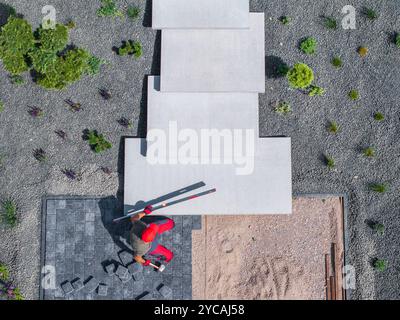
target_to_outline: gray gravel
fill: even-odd
[[[357,30],[326,30],[320,23],[320,15],[332,15],[339,18],[342,6],[349,4],[347,0],[251,0],[251,10],[266,12],[266,49],[267,63],[277,57],[290,64],[300,61],[308,63],[315,71],[317,83],[327,90],[325,96],[311,98],[288,88],[285,79],[266,78],[266,94],[260,96],[260,127],[262,136],[288,135],[293,138],[293,180],[295,193],[345,193],[349,195],[349,263],[356,268],[356,289],[352,298],[375,299],[400,299],[399,196],[399,117],[398,104],[400,72],[398,66],[400,49],[389,43],[390,33],[400,30],[400,4],[397,0],[375,1],[350,1],[358,10],[369,3],[381,15],[377,21],[370,22],[358,15]],[[141,17],[135,22],[120,19],[98,18],[95,12],[99,2],[95,0],[53,0],[59,22],[66,22],[72,18],[78,26],[71,33],[71,41],[110,62],[97,77],[87,78],[60,92],[45,91],[31,82],[26,74],[27,84],[19,87],[10,84],[4,69],[0,65],[0,98],[5,104],[5,111],[0,114],[0,153],[5,156],[4,167],[0,174],[0,197],[12,196],[18,201],[21,213],[19,226],[13,230],[2,230],[0,234],[0,260],[11,265],[13,277],[25,296],[30,300],[38,297],[40,214],[42,196],[47,194],[114,195],[121,191],[122,175],[120,141],[126,135],[143,135],[145,126],[145,74],[159,74],[159,40],[155,31],[148,27],[150,11],[144,8],[151,3],[140,0],[119,1],[121,7],[136,3],[141,9]],[[39,25],[42,16],[41,9],[49,1],[1,0],[2,3],[11,4],[35,26]],[[115,146],[101,155],[95,155],[81,138],[82,132],[86,128],[100,130]],[[111,49],[129,38],[142,42],[144,55],[138,60],[117,56]],[[313,36],[319,41],[318,52],[315,56],[304,56],[297,48],[298,41],[305,36]],[[273,104],[282,100],[289,102],[293,108],[293,114],[287,117],[278,116],[273,110]],[[373,219],[386,224],[385,236],[378,237],[366,226],[365,219]],[[390,191],[382,195],[371,194],[367,187],[370,182],[389,182]],[[375,257],[386,259],[390,263],[384,273],[374,272],[369,261]],[[60,171],[65,168],[72,168],[83,173],[80,181],[70,182]],[[31,156],[34,148],[43,148],[50,158],[46,164],[40,164]],[[42,119],[32,119],[26,111],[29,105],[40,106],[46,112]],[[330,153],[337,162],[336,170],[329,171],[321,160],[322,153]],[[360,154],[360,149],[370,145],[376,146],[377,156],[369,161]],[[70,112],[63,100],[68,98],[81,103],[84,109],[79,113]],[[329,119],[338,122],[341,131],[336,135],[328,134],[325,127]],[[104,102],[96,91],[101,87],[110,88],[114,96],[110,101]],[[329,64],[332,55],[340,55],[344,63],[343,69],[336,70]],[[122,116],[132,119],[135,127],[131,130],[122,128],[116,121]],[[347,93],[352,89],[358,89],[362,98],[355,103],[348,100]],[[361,44],[369,48],[369,55],[361,60],[356,51]],[[293,18],[291,25],[283,26],[276,19],[282,15],[287,15]],[[64,143],[53,132],[58,129],[65,130],[70,137]],[[385,114],[385,121],[378,123],[371,116],[377,110]],[[98,170],[102,165],[113,169],[111,177]]]

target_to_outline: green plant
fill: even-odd
[[[291,87],[298,89],[305,89],[309,87],[314,79],[314,75],[313,71],[310,67],[303,63],[298,63],[293,66],[293,68],[288,71],[287,76],[288,81]]]
[[[396,45],[396,46],[400,48],[400,33],[398,33],[395,35],[394,42]]]
[[[378,112],[377,111],[374,115],[374,119],[377,121],[383,121],[384,119],[384,115],[382,113]]]
[[[122,46],[118,49],[118,55],[122,56],[131,55],[136,56],[134,57],[139,58],[142,54],[142,47],[140,43],[136,41],[129,40],[127,41],[123,41],[123,42]]]
[[[15,288],[13,291],[12,301],[13,300],[20,301],[24,300],[24,298],[19,288]]]
[[[282,77],[286,76],[290,69],[288,65],[286,63],[282,63],[277,66],[276,72],[278,76]]]
[[[387,186],[384,184],[374,183],[369,186],[370,190],[378,193],[385,193],[387,190]]]
[[[308,96],[309,95],[311,97],[316,96],[320,96],[324,94],[325,93],[325,89],[324,89],[320,87],[315,85],[311,85],[309,88]]]
[[[379,235],[381,236],[384,235],[385,230],[385,226],[381,223],[375,222],[372,224],[372,229]]]
[[[335,165],[335,161],[332,157],[325,155],[324,154],[325,162],[326,166],[331,169],[335,167],[336,163]]]
[[[335,134],[339,131],[339,127],[337,123],[333,121],[330,121],[327,128],[330,133]]]
[[[41,26],[39,28],[36,32],[37,36],[37,40],[39,41],[39,47],[41,51],[47,51],[51,52],[56,53],[64,49],[67,45],[69,36],[68,32],[68,28],[64,25],[60,24],[56,24],[55,28],[46,29]]]
[[[115,1],[111,0],[101,0],[102,5],[101,6],[97,11],[97,15],[100,17],[123,17],[123,12],[117,8]]]
[[[107,61],[93,55],[88,59],[87,66],[87,73],[91,75],[95,75],[99,73],[102,65],[107,63]]]
[[[0,264],[0,281],[1,281],[5,282],[9,280],[9,272],[8,268],[5,264],[1,263]]]
[[[103,135],[98,133],[96,130],[90,130],[86,132],[86,138],[88,141],[90,146],[95,153],[100,153],[112,147],[112,144],[105,139]]]
[[[370,20],[374,20],[378,18],[378,15],[373,9],[369,8],[363,8],[363,9],[362,13]]]
[[[366,56],[368,52],[368,48],[362,46],[358,48],[357,51],[361,57],[365,57]]]
[[[331,63],[334,67],[339,68],[342,66],[342,60],[340,59],[341,58],[336,56],[332,58]]]
[[[348,95],[350,99],[354,101],[359,99],[359,94],[357,90],[351,90]]]
[[[3,112],[4,110],[4,104],[0,99],[0,112]]]
[[[17,213],[18,209],[16,204],[14,200],[10,198],[1,202],[0,215],[1,221],[7,225],[13,227],[17,224]]]
[[[130,19],[134,20],[134,19],[138,18],[140,11],[140,9],[138,7],[134,6],[130,6],[127,10],[127,15]]]
[[[363,150],[363,154],[367,157],[374,157],[375,155],[375,150],[371,147],[369,147]]]
[[[284,25],[286,25],[290,23],[291,19],[290,17],[286,16],[281,16],[279,19],[280,22]]]
[[[374,269],[380,272],[382,272],[386,270],[387,266],[387,262],[385,260],[376,258],[373,262],[372,264]]]
[[[33,155],[36,160],[40,162],[45,162],[47,160],[47,156],[45,151],[43,149],[39,148],[40,149],[36,149],[33,151]]]
[[[314,38],[310,37],[308,37],[301,41],[300,45],[300,49],[303,53],[308,54],[314,54],[316,51],[317,42]]]
[[[291,113],[292,111],[291,105],[289,103],[285,102],[281,102],[274,108],[275,112],[281,115],[287,115]]]
[[[326,28],[331,29],[337,29],[337,23],[336,19],[335,19],[332,17],[324,17],[324,24]]]
[[[1,28],[0,37],[0,58],[3,62],[4,68],[13,75],[18,75],[28,70],[29,68],[28,64],[25,58],[26,54],[33,48],[35,39],[34,38],[31,25],[23,19],[12,16],[11,15],[8,19],[6,24]]]
[[[25,82],[24,78],[22,76],[18,75],[10,75],[9,77],[11,81],[11,83],[16,85],[19,86],[24,84]]]

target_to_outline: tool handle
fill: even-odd
[[[158,269],[160,268],[156,265],[151,263],[149,263],[149,265],[157,269]]]

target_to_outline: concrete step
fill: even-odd
[[[161,91],[166,92],[256,92],[261,93],[265,92],[265,60],[264,37],[264,13],[250,13],[250,29],[224,30],[186,30],[168,29],[162,31],[161,62]]]
[[[249,28],[249,0],[153,0],[152,9],[152,28],[155,29],[235,29]]]

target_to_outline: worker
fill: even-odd
[[[154,258],[160,262],[170,262],[173,258],[174,254],[165,247],[159,244],[160,236],[163,233],[174,228],[175,224],[173,220],[169,218],[153,219],[147,216],[152,213],[152,206],[147,206],[144,211],[135,215],[131,219],[132,225],[130,239],[135,261],[147,267],[152,262],[150,258]],[[159,218],[154,216],[153,218]]]

